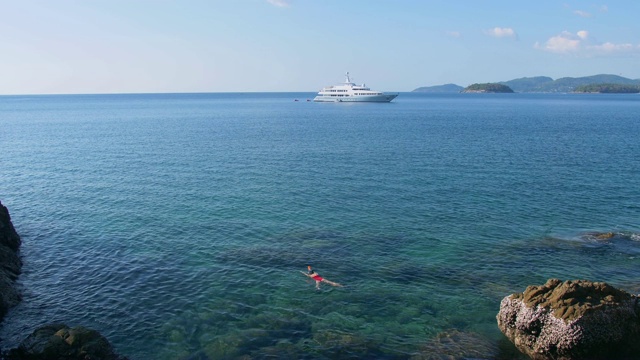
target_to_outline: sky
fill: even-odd
[[[30,94],[224,92],[318,91],[322,87],[344,81],[344,73],[349,71],[354,82],[382,91],[410,91],[418,87],[453,83],[464,86],[474,83],[505,81],[523,77],[548,76],[553,78],[613,74],[640,79],[640,0],[599,1],[429,0],[61,0],[0,0],[0,95]]]

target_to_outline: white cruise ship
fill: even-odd
[[[365,84],[357,85],[350,80],[349,74],[347,71],[345,82],[339,85],[324,87],[313,100],[317,102],[390,102],[398,96],[398,93],[386,93],[370,90]]]

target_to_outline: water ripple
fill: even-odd
[[[40,323],[57,321],[96,328],[131,359],[290,358],[312,359],[345,358],[405,359],[427,351],[444,356],[497,356],[495,314],[501,297],[552,277],[597,279],[636,292],[640,287],[636,277],[639,267],[640,144],[630,134],[640,133],[637,102],[623,96],[611,99],[517,94],[509,99],[406,95],[391,106],[329,106],[292,102],[290,94],[181,94],[159,95],[37,97],[23,103],[0,99],[0,199],[8,206],[23,241],[23,302],[11,311],[0,329],[3,348],[14,346]],[[342,287],[320,286],[300,273],[309,265]],[[606,240],[584,234],[615,234]]]

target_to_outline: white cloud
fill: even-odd
[[[618,44],[607,42],[601,44],[595,43],[591,40],[589,32],[585,30],[581,30],[574,34],[570,32],[566,31],[550,38],[543,44],[536,42],[534,48],[554,53],[563,54],[572,54],[588,56],[597,55],[607,55],[636,52],[640,54],[640,45],[635,45],[628,43]]]
[[[569,53],[579,51],[581,47],[583,39],[579,35],[575,35],[567,31],[564,31],[558,35],[551,37],[543,46],[536,42],[535,46],[536,48],[555,53]],[[586,31],[581,31],[578,33],[583,33],[583,36]]]
[[[588,12],[581,10],[574,10],[573,13],[579,16],[586,18],[590,18],[592,15]]]
[[[500,38],[504,37],[508,37],[517,38],[517,35],[515,31],[511,28],[506,28],[494,27],[496,28],[486,30],[485,33],[486,34],[491,36]]]
[[[640,45],[634,45],[629,43],[619,44],[615,44],[608,42],[600,45],[592,45],[587,47],[587,49],[595,51],[599,53],[609,54],[614,53],[625,53],[637,51],[640,51]]]
[[[287,0],[267,0],[269,3],[275,6],[280,7],[288,7],[289,5],[289,1]]]

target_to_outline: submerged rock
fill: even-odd
[[[607,244],[615,242],[636,241],[639,239],[637,234],[632,233],[618,232],[589,232],[582,234],[580,238],[587,241],[600,243]]]
[[[63,324],[49,324],[41,327],[37,329],[28,337],[23,341],[17,349],[10,350],[6,357],[7,360],[119,360],[126,360],[126,358],[120,356],[115,353],[110,343],[100,334],[97,331],[88,329],[80,326],[71,328]]]
[[[448,331],[442,332],[422,346],[419,353],[413,355],[409,360],[434,360],[449,359],[453,360],[458,359],[494,359],[501,358],[498,356],[499,350],[498,346],[476,333],[464,332],[453,329]]]
[[[611,232],[607,232],[609,233],[605,233],[597,234],[595,235],[598,240],[604,240],[612,238],[616,235],[615,234]]]
[[[506,297],[502,300],[497,318],[499,328],[515,345],[519,350],[534,359],[614,359],[637,358],[640,353],[640,305],[636,296],[615,288],[605,283],[580,280],[563,282],[557,279],[551,279],[541,286],[530,286],[522,293],[517,293]]]
[[[10,307],[15,306],[20,300],[20,295],[14,284],[21,270],[22,264],[18,255],[18,251],[21,244],[21,240],[13,225],[7,208],[0,202],[0,322]]]

